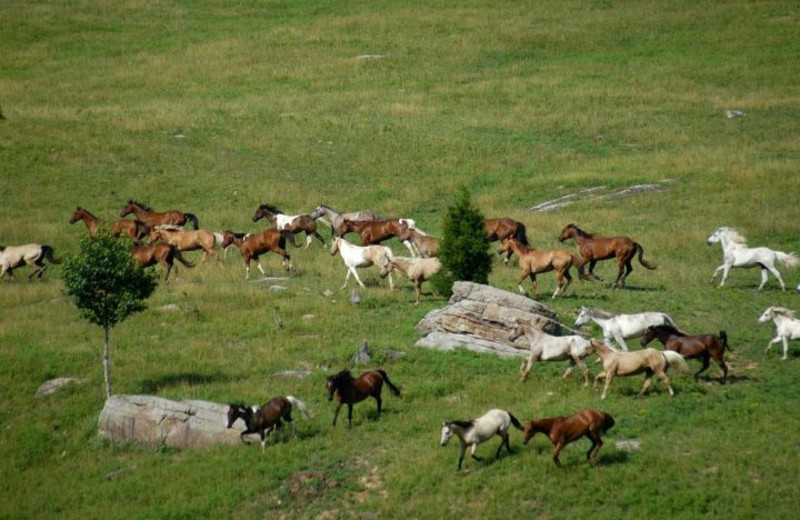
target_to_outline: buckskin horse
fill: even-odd
[[[511,237],[516,238],[520,244],[527,246],[529,243],[526,233],[526,229],[523,223],[510,218],[492,218],[484,220],[484,228],[488,238],[489,242],[502,241]],[[504,260],[504,264],[508,264],[513,253],[512,251],[508,251]]]
[[[591,409],[587,409],[567,417],[556,417],[532,420],[525,425],[523,445],[527,445],[536,433],[544,433],[556,447],[551,457],[557,467],[564,468],[558,456],[566,445],[585,436],[593,443],[587,454],[587,461],[590,465],[596,460],[599,450],[603,444],[600,434],[609,430],[615,423],[614,419],[607,413]]]
[[[151,228],[164,224],[176,226],[184,226],[187,222],[191,222],[194,229],[199,229],[199,224],[198,219],[193,213],[185,213],[178,210],[172,210],[164,212],[157,212],[152,210],[148,207],[134,200],[129,200],[123,209],[120,214],[120,219],[131,213],[135,214],[136,218],[144,222]]]
[[[605,399],[607,392],[614,376],[628,376],[645,373],[645,381],[639,395],[643,395],[652,382],[654,374],[666,384],[670,396],[674,395],[669,378],[666,373],[672,364],[678,365],[679,370],[684,371],[688,370],[688,366],[682,356],[676,352],[670,351],[661,351],[651,348],[628,352],[615,351],[608,346],[592,338],[591,342],[595,352],[601,359],[604,370],[595,377],[594,386],[596,388],[600,379],[606,379],[601,399]]]
[[[120,218],[112,223],[111,234],[117,236],[123,234],[127,236],[136,244],[140,244],[140,239],[146,236],[150,230],[149,226],[141,220]],[[69,224],[73,224],[79,220],[83,221],[87,229],[89,236],[93,240],[97,238],[97,234],[103,222],[87,210],[78,206],[70,218]]]
[[[160,240],[166,243],[174,245],[181,251],[191,251],[202,249],[203,253],[200,261],[204,262],[209,254],[219,261],[219,257],[214,248],[216,241],[216,236],[213,232],[206,230],[186,230],[171,226],[166,226],[162,225],[152,230],[149,236],[150,243]]]

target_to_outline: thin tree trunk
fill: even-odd
[[[110,332],[108,327],[104,328],[105,335],[105,339],[103,359],[103,366],[107,398],[112,396],[112,392],[111,382],[110,367],[109,348],[110,340]]]

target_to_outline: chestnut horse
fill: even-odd
[[[161,243],[147,245],[133,245],[132,254],[135,260],[144,268],[159,264],[164,270],[164,282],[168,284],[168,277],[176,259],[189,268],[193,268],[195,264],[184,259],[177,248],[173,245]]]
[[[584,269],[584,263],[578,255],[566,249],[549,249],[539,250],[525,246],[515,238],[510,237],[503,240],[497,253],[514,252],[519,258],[519,265],[522,271],[521,275],[517,282],[519,291],[524,294],[524,290],[521,284],[527,277],[531,279],[534,291],[538,295],[537,274],[556,270],[557,280],[557,288],[550,298],[554,298],[560,294],[564,295],[573,278],[569,271],[573,264],[577,267],[580,280],[587,279]]]
[[[305,404],[301,401],[292,396],[279,396],[272,399],[267,403],[258,407],[252,407],[241,404],[230,404],[227,414],[227,429],[231,428],[236,420],[240,418],[244,421],[246,428],[240,435],[240,439],[244,442],[244,436],[249,434],[256,433],[260,434],[262,450],[264,449],[268,435],[275,429],[282,430],[283,426],[281,420],[287,421],[292,426],[292,433],[296,438],[296,425],[290,414],[295,406],[306,418],[310,418]]]
[[[657,337],[667,350],[678,352],[685,359],[694,359],[701,358],[703,367],[693,376],[698,379],[700,374],[709,368],[711,357],[717,362],[723,373],[720,383],[725,384],[728,372],[728,368],[724,360],[724,350],[731,350],[728,344],[726,331],[720,331],[719,336],[711,334],[688,335],[669,325],[650,326],[646,331],[641,343],[643,347]]]
[[[332,425],[335,426],[342,405],[346,403],[348,407],[348,427],[352,429],[352,416],[353,404],[363,401],[368,397],[373,397],[377,402],[378,417],[380,416],[382,405],[381,392],[384,381],[396,396],[400,396],[400,391],[389,379],[385,371],[381,370],[366,372],[356,379],[353,378],[349,370],[343,370],[333,376],[328,377],[326,383],[329,402],[333,399],[334,392],[337,396],[337,406]]]
[[[249,279],[250,266],[251,260],[256,260],[258,268],[262,275],[266,276],[260,261],[260,255],[268,252],[272,252],[279,255],[283,258],[282,264],[287,271],[292,270],[291,258],[286,249],[286,235],[291,233],[284,231],[280,231],[276,229],[268,229],[261,232],[248,234],[241,238],[231,231],[227,230],[223,232],[223,241],[220,247],[225,248],[232,243],[237,246],[243,258],[246,269],[246,275],[245,279]]]
[[[191,222],[195,230],[199,229],[199,224],[198,219],[193,213],[186,213],[176,210],[172,210],[165,212],[157,212],[153,211],[148,207],[134,200],[129,200],[120,214],[120,217],[124,217],[130,213],[134,213],[138,219],[146,223],[151,228],[164,224],[178,226],[184,226],[187,222]]]
[[[54,252],[51,246],[32,243],[18,246],[0,246],[0,278],[4,277],[7,272],[13,279],[13,270],[24,265],[28,265],[34,268],[33,272],[27,277],[31,279],[35,276],[41,279],[46,266],[44,262],[45,259],[54,264],[60,264],[61,260],[54,257]]]
[[[614,419],[607,413],[591,409],[587,409],[567,417],[556,417],[533,420],[527,423],[524,428],[524,437],[523,444],[526,445],[536,433],[542,433],[548,436],[555,447],[552,458],[557,467],[564,468],[559,459],[559,454],[566,445],[585,436],[593,443],[587,454],[587,461],[590,465],[596,460],[599,450],[603,444],[600,434],[609,430],[615,423]]]
[[[652,270],[656,269],[655,265],[643,259],[644,252],[642,246],[630,238],[625,236],[609,237],[602,237],[583,231],[574,224],[568,224],[562,231],[558,239],[562,242],[569,239],[574,239],[578,245],[584,263],[589,262],[588,275],[593,278],[602,281],[599,276],[594,275],[593,270],[598,261],[617,258],[618,266],[618,275],[611,287],[622,287],[627,277],[632,271],[632,261],[637,252],[639,263],[646,268]]]
[[[287,215],[282,211],[276,207],[269,204],[261,204],[257,209],[252,219],[255,222],[265,217],[271,222],[273,226],[282,231],[288,231],[294,234],[301,232],[306,233],[306,250],[312,241],[312,236],[316,238],[325,246],[324,240],[316,230],[317,226],[316,220],[310,215],[306,214],[302,214],[291,216]],[[292,242],[295,247],[299,246],[292,236]]]
[[[122,218],[113,222],[111,229],[112,235],[117,236],[124,234],[130,238],[135,244],[139,244],[141,239],[149,233],[149,226],[142,221]],[[97,238],[97,234],[101,225],[101,220],[84,208],[77,207],[70,219],[69,223],[73,224],[79,220],[83,221],[88,231],[89,237],[93,240]]]
[[[159,240],[177,247],[179,251],[191,251],[199,249],[204,249],[200,261],[204,262],[209,254],[219,261],[219,257],[214,248],[216,241],[216,237],[213,232],[206,230],[199,230],[189,231],[171,226],[164,226],[162,225],[152,230],[149,235],[149,239],[151,243]]]
[[[343,236],[342,226],[345,219],[354,221],[375,220],[378,218],[372,210],[363,210],[355,212],[340,213],[324,204],[320,204],[310,216],[315,220],[324,217],[320,221],[331,226],[332,238]]]
[[[519,243],[526,246],[529,245],[525,225],[522,223],[510,218],[493,218],[484,220],[484,228],[490,242],[501,241],[511,237],[516,238]],[[512,255],[512,251],[508,251],[503,263],[508,263]]]
[[[398,239],[404,242],[409,249],[412,250],[412,255],[418,256],[424,258],[438,257],[440,248],[440,244],[439,240],[429,235],[423,233],[419,230],[409,228],[402,234],[398,236]],[[411,247],[407,246],[410,242]]]
[[[354,221],[346,219],[342,223],[340,236],[344,236],[347,232],[356,232],[360,237],[360,245],[365,246],[375,244],[403,234],[410,227],[407,219],[371,220],[373,221]]]

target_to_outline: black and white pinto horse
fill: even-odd
[[[296,437],[296,426],[291,414],[292,410],[296,407],[300,412],[308,418],[309,416],[306,405],[301,401],[292,396],[278,396],[261,406],[249,406],[242,404],[230,404],[227,414],[226,428],[230,429],[236,420],[241,418],[245,422],[246,429],[239,436],[244,443],[244,435],[258,433],[261,440],[262,451],[265,447],[267,438],[273,430],[283,430],[282,419],[292,426],[292,434]]]

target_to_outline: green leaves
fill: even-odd
[[[486,284],[492,267],[492,260],[489,250],[489,242],[484,229],[484,218],[480,211],[472,205],[469,192],[466,188],[461,187],[455,204],[449,207],[444,218],[440,257],[444,267],[456,280],[463,280]]]

